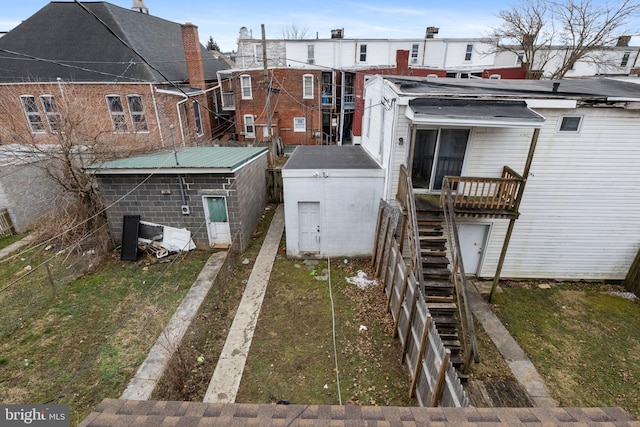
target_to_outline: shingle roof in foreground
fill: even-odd
[[[267,147],[189,147],[178,150],[176,154],[172,151],[165,151],[116,160],[86,168],[100,174],[113,173],[138,173],[138,171],[145,171],[154,170],[163,171],[193,169],[194,174],[198,169],[210,171],[216,169],[220,172],[231,172],[251,160],[267,152]],[[178,161],[176,164],[176,156]]]
[[[464,425],[468,427],[479,426],[617,426],[640,427],[640,423],[620,408],[440,408],[318,405],[234,404],[163,401],[137,401],[105,399],[80,423],[80,427],[99,426],[246,426],[250,425],[263,426],[390,426],[421,426],[444,427]]]

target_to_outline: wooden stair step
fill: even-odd
[[[456,339],[452,339],[454,340],[448,339],[450,340],[442,340],[444,346],[448,348],[452,349],[452,354],[454,349],[457,351],[462,351],[461,342]]]
[[[448,280],[451,274],[449,270],[445,268],[423,268],[423,277],[428,280],[429,279],[439,279]]]
[[[449,333],[444,331],[440,332],[439,330],[439,334],[441,338],[443,341],[446,340],[451,341],[458,340],[459,337],[457,333]]]
[[[434,315],[436,316],[432,316],[433,321],[438,325],[457,325],[458,321],[456,317],[454,316],[438,315]]]
[[[438,236],[442,237],[443,235],[442,229],[433,228],[429,227],[431,228],[419,228],[418,232],[419,236]]]
[[[423,266],[426,264],[429,265],[435,265],[445,267],[449,265],[449,261],[448,258],[440,256],[425,256],[421,258]]]
[[[421,255],[424,256],[431,256],[446,257],[446,250],[436,250],[428,248],[421,248]]]
[[[456,311],[458,307],[456,303],[437,303],[427,302],[427,307],[430,311],[433,310],[451,310]]]
[[[448,296],[444,296],[426,295],[424,300],[428,303],[454,303],[455,299],[453,295]]]

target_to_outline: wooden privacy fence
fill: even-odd
[[[420,406],[468,407],[469,402],[455,369],[450,361],[450,351],[445,348],[433,322],[420,287],[420,283],[404,260],[395,232],[395,226],[391,227],[394,218],[398,218],[397,209],[381,200],[381,211],[376,239],[377,243],[373,258],[373,269],[379,273],[387,299],[387,309],[394,319],[394,334],[399,338],[403,351],[403,362],[407,366],[411,382],[409,393],[410,397],[416,397]]]
[[[635,295],[640,296],[640,248],[627,274],[623,283],[627,290],[631,292],[635,293]]]
[[[274,168],[272,169],[267,169],[266,173],[267,185],[268,196],[269,202],[274,203],[284,203],[283,194],[283,187],[282,170]]]
[[[16,233],[12,223],[8,210],[5,208],[0,210],[0,237],[11,235]]]

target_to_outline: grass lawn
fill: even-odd
[[[605,293],[611,288],[600,285],[578,284],[561,284],[550,289],[539,289],[536,285],[514,283],[506,285],[502,294],[496,294],[494,311],[531,359],[545,380],[555,399],[563,406],[620,406],[636,417],[640,417],[640,303]]]
[[[118,253],[114,253],[92,266],[90,272],[77,279],[59,281],[61,271],[79,269],[80,265],[95,262],[89,255],[61,253],[50,260],[52,275],[56,289],[54,294],[46,273],[42,268],[0,293],[0,304],[3,308],[0,319],[4,328],[0,337],[0,401],[4,403],[42,403],[51,402],[71,405],[71,425],[76,425],[105,397],[117,398],[121,393],[204,265],[211,253],[195,251],[187,254],[172,265],[152,258],[136,263],[120,261]],[[37,265],[52,254],[40,252],[26,259],[0,264],[0,281],[6,284],[26,273],[25,265]]]
[[[29,233],[21,233],[23,234],[18,234],[1,237],[0,238],[0,249],[2,249],[17,241],[18,241],[25,237]]]

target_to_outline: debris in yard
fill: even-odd
[[[29,271],[32,269],[31,265],[28,265],[24,267],[24,270]]]
[[[376,280],[370,280],[366,278],[367,274],[361,270],[359,270],[356,277],[345,278],[348,283],[356,285],[359,289],[364,289],[370,286],[377,286],[378,284]]]
[[[638,298],[634,293],[630,292],[609,292],[607,293],[608,295],[617,296],[632,301]]]
[[[301,266],[300,264],[294,264],[294,267],[299,269]]]
[[[310,274],[311,276],[315,276],[316,274],[316,270],[314,269],[312,270],[311,270]]]
[[[198,364],[199,363],[203,363],[204,362],[204,358],[203,356],[199,356],[197,359]]]
[[[251,261],[247,258],[245,258],[244,260],[243,258],[242,264],[244,265],[248,265],[250,262]]]
[[[538,287],[540,289],[551,289],[551,285],[547,283],[542,283],[544,284],[539,284]]]
[[[307,267],[307,268],[311,270],[314,269],[314,266],[318,265],[319,261],[317,260],[304,260],[303,262]]]
[[[322,270],[322,275],[317,275],[317,271],[316,274],[315,279],[319,281],[326,281],[329,279],[328,268],[327,270],[326,268]]]
[[[343,262],[344,262],[345,265],[348,264],[348,259],[345,258]]]
[[[366,331],[369,329],[364,325],[360,325],[359,330],[361,332]]]
[[[328,384],[326,384],[322,387],[325,389],[328,389],[328,387],[329,389]]]

